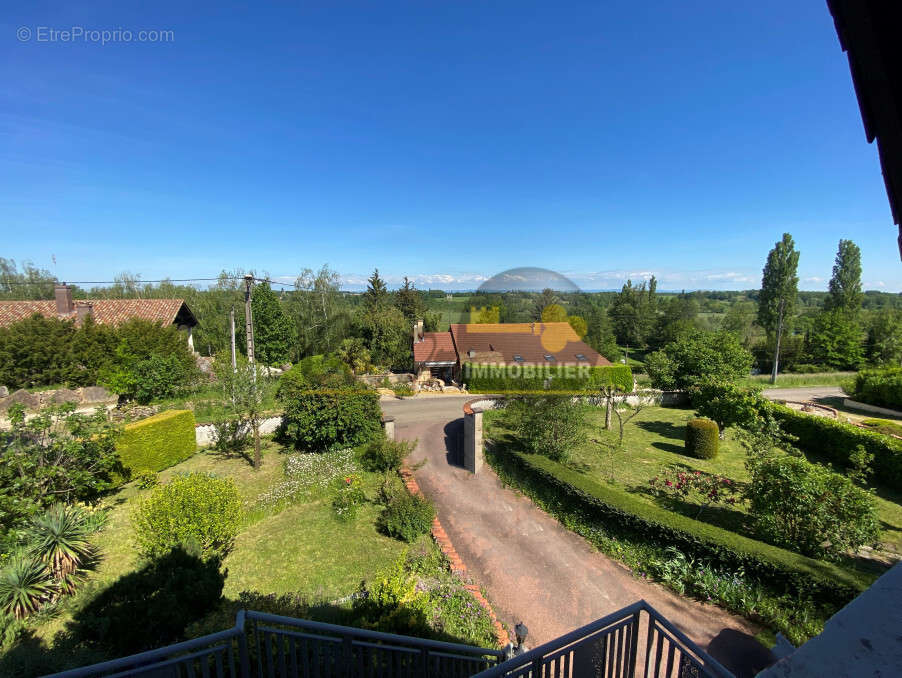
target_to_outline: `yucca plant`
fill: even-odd
[[[70,594],[74,592],[76,571],[94,556],[95,550],[88,538],[93,531],[89,515],[83,508],[59,503],[53,505],[43,513],[33,518],[28,531],[30,554],[47,564],[53,577],[59,584],[64,593]]]
[[[26,554],[18,554],[10,559],[0,571],[0,611],[16,618],[21,619],[38,610],[43,603],[51,599],[56,591],[51,574],[44,563],[37,558]]]

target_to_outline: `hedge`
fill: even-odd
[[[902,491],[902,441],[871,431],[832,419],[809,415],[779,404],[768,404],[770,410],[783,429],[798,439],[796,445],[807,454],[824,459],[841,468],[849,467],[849,456],[859,445],[863,445],[868,452],[874,455],[872,467],[875,479],[883,486]]]
[[[196,452],[195,421],[193,412],[189,410],[168,410],[134,423],[126,425],[123,433],[117,443],[117,450],[124,467],[132,473],[144,470],[159,471],[179,463],[191,457]]]
[[[554,506],[579,514],[603,526],[604,531],[614,537],[633,542],[644,542],[659,548],[674,547],[687,556],[735,571],[741,569],[771,589],[794,596],[808,595],[820,602],[841,606],[855,597],[872,582],[868,577],[755,540],[647,503],[622,491],[602,485],[544,456],[517,452],[499,447],[494,448],[493,457],[526,493]]]
[[[619,391],[632,392],[634,383],[630,367],[625,365],[590,366],[586,365],[567,365],[550,363],[546,365],[507,365],[476,363],[463,363],[463,380],[471,393],[493,393],[535,391],[584,391],[612,385]]]
[[[877,406],[902,410],[902,367],[868,370],[862,370],[856,376],[854,384],[854,398],[858,401]]]

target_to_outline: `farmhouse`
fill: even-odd
[[[413,345],[415,372],[419,378],[440,378],[446,381],[460,381],[462,363],[487,363],[510,366],[594,366],[611,365],[609,361],[585,343],[567,322],[533,323],[453,324],[447,332],[424,332],[422,321],[414,326]]]
[[[55,286],[55,300],[0,301],[0,327],[5,327],[31,317],[36,314],[49,318],[72,320],[79,325],[89,316],[98,324],[117,325],[132,319],[141,319],[165,325],[175,325],[181,330],[186,330],[189,347],[193,350],[192,328],[198,324],[194,315],[183,299],[111,299],[73,300],[71,287],[64,284]]]

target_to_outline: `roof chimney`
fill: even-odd
[[[62,316],[71,314],[73,307],[71,288],[64,283],[63,284],[55,286],[55,297],[57,314]]]
[[[413,343],[415,344],[420,342],[424,340],[424,324],[422,320],[418,320],[414,325],[413,332]]]
[[[90,302],[84,301],[80,301],[75,303],[76,317],[76,322],[80,325],[84,322],[85,318],[93,316],[93,304]]]

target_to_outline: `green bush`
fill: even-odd
[[[574,403],[571,396],[528,396],[512,399],[503,410],[502,416],[516,435],[521,444],[529,451],[546,455],[555,460],[563,460],[569,457],[571,450],[583,440],[583,433],[586,427],[585,417],[586,406],[580,403]]]
[[[410,494],[406,493],[396,495],[384,509],[378,521],[380,529],[387,535],[410,543],[416,540],[419,536],[430,532],[435,513],[435,509],[432,503],[424,497]]]
[[[853,398],[858,401],[877,406],[898,410],[902,410],[902,367],[868,370],[863,370],[856,375],[853,388]]]
[[[755,517],[758,530],[767,541],[815,557],[835,558],[847,551],[854,550],[863,545],[876,543],[881,531],[873,496],[868,492],[858,487],[849,479],[819,464],[812,464],[803,458],[780,454],[766,457],[753,465],[751,470],[752,480],[748,489],[751,514]]]
[[[748,375],[753,361],[753,355],[744,348],[736,337],[728,332],[704,332],[700,330],[694,330],[684,334],[658,351],[653,352],[646,357],[645,366],[654,388],[665,390],[688,389],[702,381],[708,379],[731,381]]]
[[[365,470],[376,472],[399,471],[405,458],[416,448],[417,441],[393,441],[382,436],[375,438],[364,447],[360,454],[360,461]]]
[[[539,366],[523,365],[495,365],[476,363],[463,363],[463,379],[471,393],[512,393],[550,390],[582,393],[587,390],[595,390],[607,386],[614,386],[618,391],[629,392],[633,391],[633,376],[630,368],[626,365],[588,366],[543,365]]]
[[[76,640],[105,649],[115,656],[127,655],[164,646],[182,639],[186,627],[213,610],[220,600],[225,578],[216,559],[205,561],[178,548],[147,564],[140,569],[125,575],[90,599],[75,615],[68,628]]]
[[[157,487],[139,504],[132,517],[138,551],[148,557],[160,556],[175,547],[197,546],[204,557],[223,556],[229,551],[239,528],[241,517],[241,500],[234,480],[221,478],[207,474],[196,472],[174,477],[168,484]]]
[[[157,472],[145,469],[137,473],[135,477],[135,483],[139,489],[150,489],[157,486],[159,483],[159,478]]]
[[[333,500],[332,507],[337,519],[347,522],[353,521],[357,515],[359,507],[366,502],[366,497],[363,490],[362,479],[358,474],[352,474],[337,481],[338,486],[336,495]]]
[[[795,600],[810,598],[835,610],[859,594],[871,581],[865,576],[767,544],[650,504],[625,492],[599,483],[542,455],[524,454],[505,448],[494,447],[487,458],[498,467],[504,477],[544,505],[553,507],[555,515],[579,515],[612,538],[662,549],[672,546],[687,557],[705,561],[731,572],[743,571],[779,595],[786,595]]]
[[[874,454],[873,467],[874,476],[882,486],[902,491],[902,441],[885,436],[879,433],[824,417],[812,416],[775,403],[765,404],[784,431],[797,438],[796,446],[805,453],[844,469],[851,467],[850,456],[861,444],[868,454]]]
[[[718,453],[719,431],[717,423],[709,419],[697,418],[688,421],[686,425],[685,438],[685,450],[688,455],[700,459],[714,459]]]
[[[168,410],[134,423],[126,425],[116,445],[122,465],[130,472],[145,471],[160,471],[190,458],[197,451],[194,414],[188,410]]]
[[[277,434],[278,440],[300,450],[317,452],[361,445],[376,437],[381,432],[381,411],[376,392],[358,383],[346,366],[338,360],[317,356],[300,362],[281,377],[276,397],[284,404],[285,412]]]

